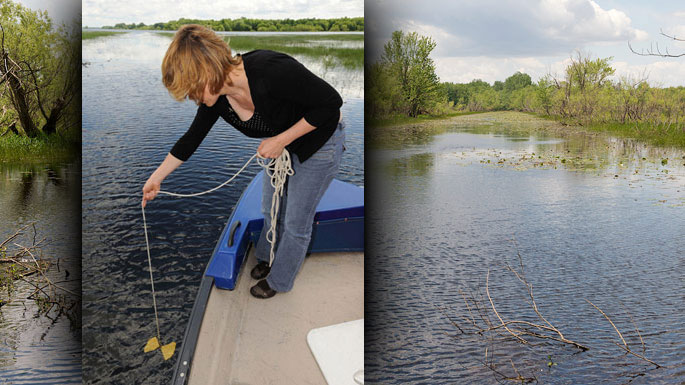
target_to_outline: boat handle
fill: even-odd
[[[241,223],[240,221],[237,221],[232,224],[230,229],[229,232],[228,247],[232,247],[234,242],[234,238],[235,232],[238,227],[240,227]]]

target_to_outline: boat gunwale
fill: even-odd
[[[212,287],[214,286],[214,277],[206,275],[211,263],[211,262],[220,247],[221,240],[229,229],[240,203],[248,192],[251,181],[242,193],[233,210],[221,233],[210,258],[205,267],[196,298],[191,311],[190,318],[184,334],[178,358],[174,367],[174,372],[172,378],[172,384],[177,385],[182,385],[186,383],[191,367],[200,331]],[[243,257],[244,259],[249,253],[252,243],[250,242]],[[241,270],[245,262],[241,263]],[[239,271],[237,277],[241,276]]]

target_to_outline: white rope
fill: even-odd
[[[274,189],[270,209],[271,225],[266,234],[266,238],[270,245],[270,258],[269,267],[273,263],[274,255],[274,248],[276,241],[276,226],[280,202],[287,177],[294,174],[291,163],[291,158],[288,151],[284,149],[280,156],[274,159],[263,158],[256,153],[230,178],[225,182],[211,189],[197,193],[187,194],[181,194],[159,190],[158,194],[164,194],[177,197],[191,197],[200,196],[214,191],[226,185],[232,181],[256,158],[259,165],[264,169],[266,176],[270,178],[271,185]],[[141,204],[144,224],[144,229],[153,300],[158,340],[161,341],[159,322],[156,301],[156,295],[154,287],[154,282],[145,214],[145,210]]]
[[[145,236],[147,253],[149,268],[151,284],[154,309],[158,340],[161,345],[161,339],[159,323],[156,302],[156,298],[155,293],[153,276],[152,271],[152,267],[150,254],[150,250],[148,238],[146,220],[144,207],[141,205],[144,224]]]
[[[287,177],[294,174],[291,164],[290,154],[284,149],[283,153],[275,161],[265,162],[261,159],[257,161],[264,169],[266,174],[270,179],[271,184],[274,190],[272,197],[270,211],[271,224],[266,234],[266,240],[271,244],[269,266],[272,265],[274,257],[274,246],[276,242],[276,227],[278,219],[278,214],[280,205],[280,201]]]

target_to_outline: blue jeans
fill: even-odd
[[[286,292],[292,289],[294,280],[303,263],[310,243],[314,218],[317,206],[338,170],[342,155],[345,135],[344,130],[344,123],[340,122],[333,135],[320,149],[304,162],[300,163],[296,155],[292,157],[293,175],[288,177],[287,184],[280,203],[274,259],[267,281],[270,287],[277,292]],[[269,178],[265,177],[263,181],[262,212],[265,218],[264,227],[256,246],[256,256],[258,261],[269,261],[271,244],[266,240],[266,234],[270,224],[270,209],[273,190]]]

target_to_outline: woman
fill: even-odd
[[[181,101],[187,97],[199,105],[196,116],[187,132],[177,141],[163,162],[149,178],[143,188],[143,206],[155,198],[165,178],[192,155],[220,116],[247,136],[264,138],[257,149],[259,155],[266,158],[277,158],[286,147],[291,154],[294,174],[288,177],[279,212],[274,261],[269,268],[270,245],[266,239],[266,233],[271,223],[270,208],[273,189],[268,178],[264,178],[262,202],[265,224],[256,248],[257,264],[250,274],[260,281],[251,288],[251,294],[258,298],[271,298],[278,292],[286,292],[292,289],[295,277],[303,262],[310,240],[315,209],[338,169],[343,150],[344,130],[340,112],[342,100],[337,91],[290,56],[267,50],[257,50],[233,57],[226,43],[212,31],[199,25],[185,25],[179,29],[167,51],[162,64],[163,83],[174,98]]]

